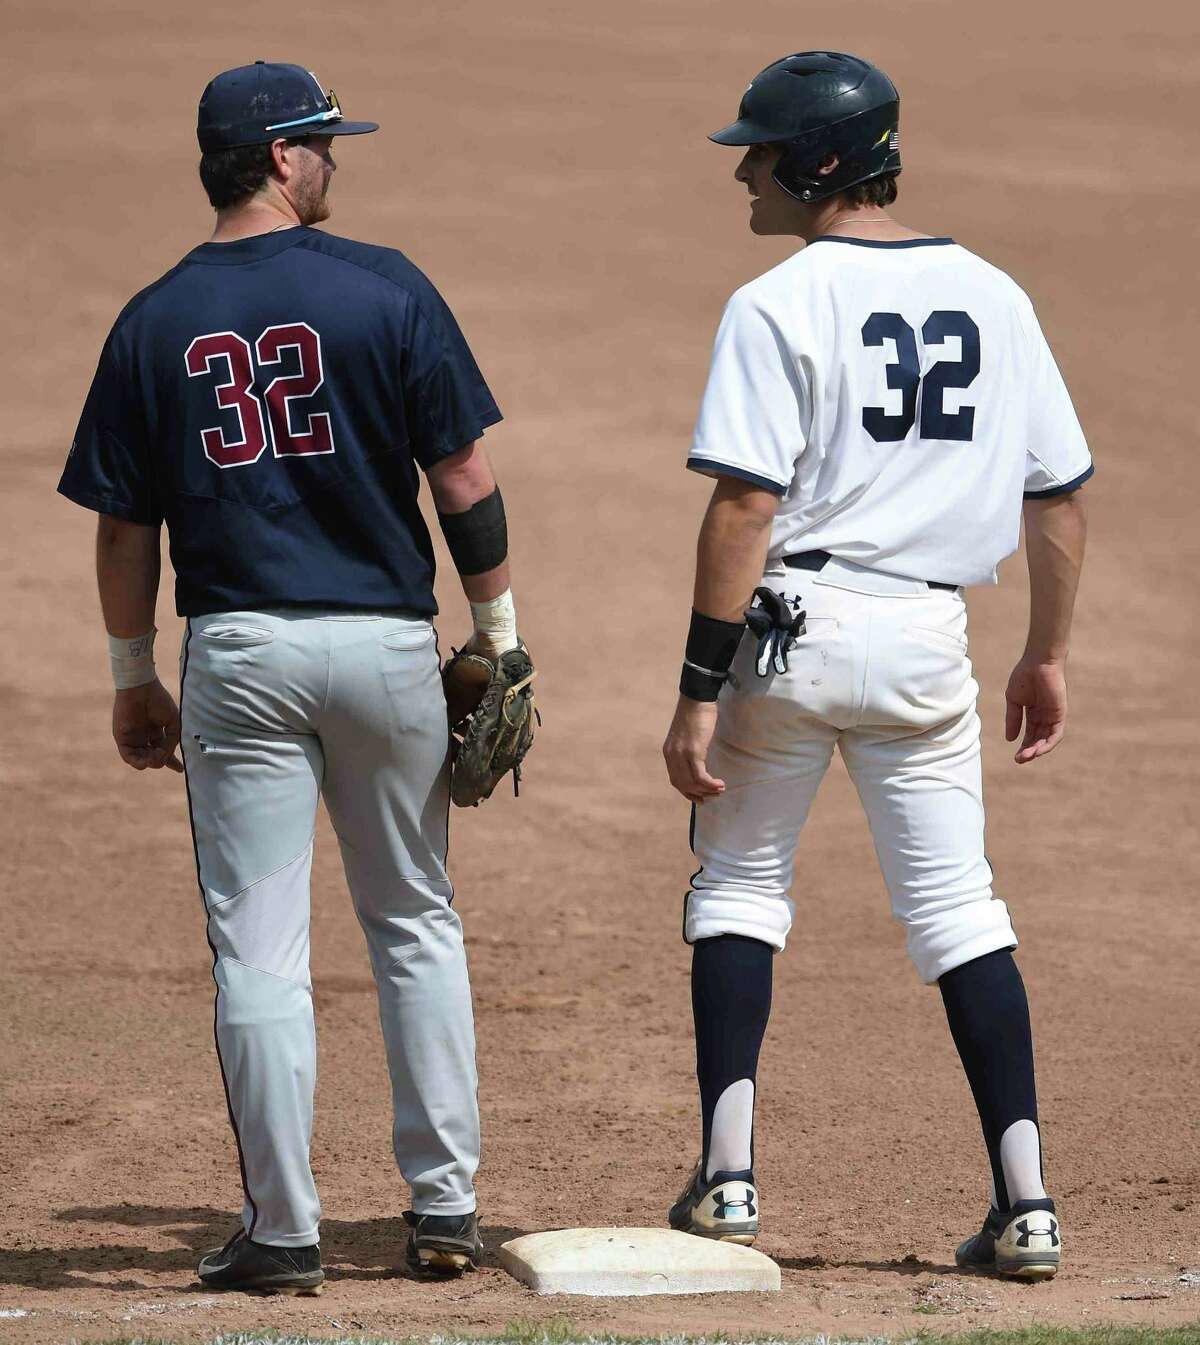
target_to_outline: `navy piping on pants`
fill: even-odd
[[[448,780],[447,785],[446,814],[446,843],[442,859],[443,869],[446,873],[449,883],[448,866],[448,858],[450,843],[450,819],[452,802]],[[438,633],[434,626],[434,632],[435,653],[437,657],[439,668],[439,676],[442,666]],[[447,904],[452,908],[455,894],[453,884],[449,882],[450,888],[450,893]],[[447,725],[447,752],[450,752],[449,735],[449,729]]]
[[[695,882],[705,867],[701,864],[690,877],[688,890],[684,893],[681,936],[685,945],[692,946],[686,935],[686,924],[689,898],[694,889]],[[689,850],[695,855],[694,845],[697,805],[693,803],[691,807],[689,822]]]
[[[217,1029],[217,1015],[220,990],[216,980],[217,949],[208,933],[208,909],[200,869],[200,862],[185,755],[181,745],[180,753],[183,763],[189,822],[192,837],[198,886],[205,915],[205,933],[213,958],[213,976],[215,986],[213,1017],[213,1033],[230,1122],[234,1134],[243,1191],[252,1211],[251,1225],[246,1236],[252,1240],[259,1215],[258,1207],[250,1192],[241,1139],[233,1109],[228,1081],[222,1057]],[[182,726],[187,666],[192,631],[190,617],[187,621],[180,678],[180,720]]]

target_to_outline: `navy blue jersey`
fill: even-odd
[[[168,524],[179,615],[297,605],[349,610],[435,612],[433,547],[418,507],[419,472],[471,443],[501,416],[453,316],[433,285],[401,253],[298,227],[230,243],[201,245],[124,308],[105,345],[58,490],[83,506],[142,525]]]

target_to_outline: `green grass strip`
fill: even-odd
[[[790,1336],[716,1333],[709,1335],[666,1334],[655,1336],[588,1333],[577,1328],[569,1318],[562,1317],[540,1322],[516,1321],[509,1324],[501,1335],[475,1336],[440,1334],[420,1338],[371,1336],[315,1337],[256,1332],[223,1333],[212,1338],[206,1345],[1200,1345],[1200,1320],[1195,1325],[1167,1328],[1100,1326],[1081,1328],[1046,1326],[1004,1330],[987,1329],[946,1334],[918,1331],[886,1336],[846,1336],[816,1335]],[[138,1336],[104,1345],[172,1345],[166,1338]],[[89,1345],[83,1340],[74,1345]]]

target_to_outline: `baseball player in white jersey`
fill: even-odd
[[[750,190],[753,232],[799,236],[808,246],[733,294],[721,322],[688,466],[717,480],[700,533],[693,614],[676,713],[663,749],[672,785],[692,802],[696,870],[686,902],[702,1117],[701,1162],[668,1217],[674,1228],[748,1244],[760,1228],[751,1139],[758,1053],[770,1010],[772,955],[784,948],[795,910],[790,895],[796,842],[836,746],[865,808],[890,900],[921,980],[938,985],[981,1119],[994,1188],[984,1229],[957,1248],[959,1265],[1034,1280],[1054,1276],[1061,1256],[1057,1213],[1043,1183],[1028,1004],[1012,952],[1018,941],[985,854],[977,687],[967,652],[965,586],[995,582],[997,563],[1016,549],[1024,517],[1031,588],[1030,637],[1008,684],[1006,733],[1024,764],[1054,749],[1067,719],[1065,660],[1086,528],[1080,488],[1093,471],[1086,442],[1029,300],[1010,278],[948,238],[922,235],[897,223],[885,209],[897,196],[898,94],[882,71],[840,52],[806,52],[776,61],[751,82],[734,123],[710,139],[746,148],[735,177]]]

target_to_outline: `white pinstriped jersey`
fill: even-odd
[[[884,243],[827,236],[735,292],[722,317],[688,465],[701,473],[742,477],[781,496],[768,556],[819,549],[868,567],[914,578],[966,585],[995,582],[997,565],[1018,546],[1023,496],[1048,496],[1078,488],[1092,473],[1091,457],[1069,396],[1027,296],[1009,276],[946,238]]]

